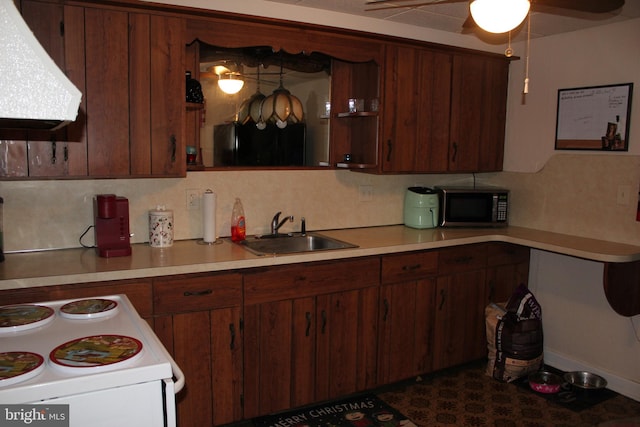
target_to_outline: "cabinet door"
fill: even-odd
[[[179,425],[212,425],[213,411],[211,398],[212,394],[211,378],[213,373],[212,366],[211,337],[210,329],[211,325],[210,311],[198,311],[200,312],[183,313],[171,315],[162,315],[154,317],[154,330],[175,361],[184,373],[186,380],[184,388],[177,396],[177,413]]]
[[[433,355],[433,338],[434,304],[436,285],[435,279],[421,279],[382,286],[380,299],[381,303],[379,324],[380,328],[379,359],[379,380],[381,384],[387,384],[431,371]]]
[[[240,315],[242,277],[237,274],[202,275],[198,274],[154,279],[153,287],[154,317],[154,330],[185,375],[185,388],[177,396],[178,425],[218,425],[240,420],[242,416],[242,335]]]
[[[437,280],[434,343],[434,370],[437,370],[475,360],[486,356],[486,348],[484,314],[484,296],[485,270],[475,270],[450,275],[440,276]]]
[[[378,288],[373,288],[363,289],[318,296],[317,319],[317,342],[316,401],[322,401],[353,393],[376,386],[377,313],[378,301]]]
[[[245,331],[245,400],[244,417],[249,418],[279,411],[313,402],[315,398],[315,298],[302,298],[300,299],[278,301],[246,306],[244,319]]]
[[[242,339],[240,323],[240,307],[159,316],[154,319],[154,330],[186,376],[185,389],[177,396],[179,425],[223,425],[242,419]]]
[[[130,13],[130,31],[129,72],[131,116],[130,126],[127,130],[130,136],[130,175],[135,176],[184,176],[186,172],[186,157],[184,137],[184,95],[185,91],[184,66],[185,47],[184,42],[185,21],[180,18]]]
[[[86,86],[84,95],[87,101],[87,144],[90,176],[127,176],[129,172],[129,91],[128,81],[129,27],[128,12],[94,8],[85,8],[85,48]]]
[[[185,120],[184,102],[185,98],[185,68],[184,64],[185,48],[185,20],[180,18],[161,16],[151,16],[150,27],[151,47],[151,67],[147,72],[150,78],[151,110],[150,114],[151,122],[150,134],[151,138],[150,150],[151,156],[151,174],[155,176],[176,176],[180,177],[186,175],[186,150],[184,124]]]
[[[385,63],[384,100],[384,117],[381,150],[382,168],[383,172],[436,172],[447,171],[448,148],[450,119],[451,55],[408,46],[394,46],[388,45],[386,53]]]
[[[455,54],[453,58],[451,103],[451,127],[449,163],[449,172],[482,172],[502,170],[504,139],[504,129],[506,117],[506,102],[508,78],[508,62],[478,55],[464,54]]]
[[[488,267],[487,272],[486,303],[493,302],[499,303],[507,301],[517,286],[521,284],[527,285],[528,283],[530,249],[527,247],[506,243],[490,243],[488,246]]]
[[[417,138],[417,123],[419,111],[423,105],[420,101],[420,81],[422,77],[418,72],[418,50],[412,47],[388,46],[386,50],[385,65],[384,96],[384,116],[381,152],[382,168],[384,172],[412,172],[415,165],[414,159],[417,145],[421,143]]]
[[[485,64],[485,79],[482,95],[485,107],[481,110],[482,114],[483,129],[479,159],[478,172],[502,171],[503,167],[505,132],[509,70],[509,63],[503,59],[487,58]]]
[[[211,373],[213,412],[213,425],[223,425],[242,419],[242,341],[243,341],[239,307],[223,309],[218,309],[210,311],[210,317],[212,368]]]

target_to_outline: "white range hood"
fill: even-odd
[[[57,129],[76,119],[82,94],[58,67],[45,51],[27,25],[11,0],[0,0],[0,129],[4,128]]]

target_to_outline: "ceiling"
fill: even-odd
[[[461,34],[468,33],[468,30],[462,30],[462,26],[468,15],[468,2],[463,1],[452,3],[445,3],[403,8],[369,11],[365,10],[375,6],[365,4],[367,0],[267,0],[274,2],[311,8],[328,10],[370,18],[378,19],[382,22],[386,21],[428,28],[442,31]],[[598,14],[582,12],[577,12],[565,9],[549,9],[531,13],[531,37],[534,38],[569,32],[609,24],[640,17],[640,0],[626,0],[625,5],[621,8],[611,13]],[[513,40],[525,39],[524,23],[519,29],[513,32]],[[429,0],[407,0],[397,4],[409,5],[418,3],[423,4]],[[481,39],[484,34],[477,34]]]

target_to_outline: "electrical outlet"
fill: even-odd
[[[627,185],[619,185],[617,191],[617,204],[622,205],[628,205],[630,204],[631,196],[631,187]]]
[[[187,210],[196,210],[200,208],[200,202],[201,198],[200,191],[196,189],[187,189],[186,192],[186,206]]]
[[[373,186],[371,185],[360,185],[359,188],[359,201],[363,202],[367,201],[371,201],[373,198]]]

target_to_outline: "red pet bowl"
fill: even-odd
[[[528,380],[530,387],[535,391],[540,393],[549,394],[553,394],[559,392],[564,381],[562,377],[551,372],[545,371],[539,371],[529,375]]]

